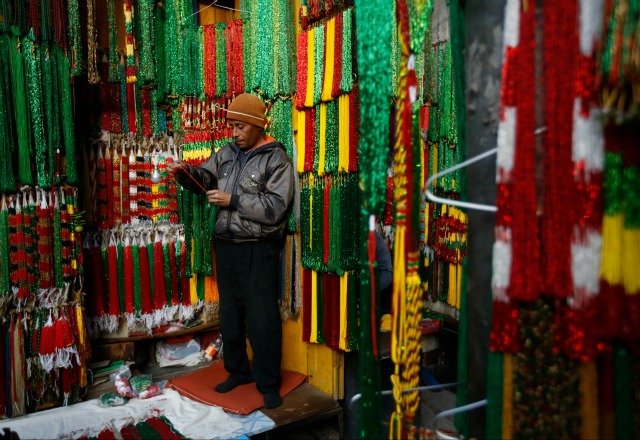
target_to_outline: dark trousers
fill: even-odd
[[[246,329],[254,355],[252,368],[257,387],[261,393],[278,392],[281,384],[281,360],[282,326],[279,308],[280,259],[281,241],[265,241],[241,243],[233,243],[218,239],[215,243],[217,276],[220,299],[220,322],[223,341],[223,358],[226,371],[232,376],[251,376],[246,348]]]

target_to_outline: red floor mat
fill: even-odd
[[[224,394],[218,393],[214,390],[215,385],[225,380],[228,375],[223,366],[223,362],[216,362],[210,366],[203,368],[192,373],[169,381],[166,386],[191,399],[205,404],[221,406],[225,411],[243,415],[248,414],[264,406],[263,397],[256,387],[255,383],[241,385],[229,392]],[[286,370],[282,370],[282,383],[279,394],[283,397],[306,380],[306,375]]]

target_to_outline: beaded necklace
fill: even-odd
[[[108,36],[108,42],[109,46],[108,55],[108,82],[113,83],[117,83],[120,81],[119,64],[119,58],[118,47],[116,15],[115,0],[106,0],[107,16],[108,27],[109,31]]]
[[[2,204],[0,207],[0,299],[1,297],[3,302],[11,293],[11,253],[9,235],[9,213],[7,205],[7,198],[2,194]]]
[[[302,32],[298,34],[297,55],[297,71],[296,106],[299,110],[304,107],[307,93],[308,69],[308,42],[309,32]]]
[[[139,61],[139,73],[142,84],[147,85],[151,85],[155,83],[155,69],[153,57],[153,43],[151,34],[152,30],[152,11],[154,3],[147,0],[138,3],[140,34]]]
[[[293,2],[284,0],[280,0],[275,3],[273,19],[273,43],[275,63],[274,78],[274,91],[275,95],[290,95],[294,92],[295,82],[295,65],[293,61],[295,56],[295,40],[293,37],[296,31],[294,24]]]
[[[125,45],[126,65],[125,74],[127,83],[132,83],[136,82],[136,74],[134,54],[135,39],[133,26],[134,13],[133,0],[123,0],[123,10],[125,21]],[[75,1],[77,0],[70,0]]]
[[[227,76],[226,53],[226,44],[225,31],[226,25],[223,23],[219,23],[215,25],[215,43],[216,47],[215,50],[216,56],[215,60],[216,74],[215,72],[216,82],[216,96],[222,96],[227,94]]]
[[[10,82],[9,73],[7,68],[10,61],[10,48],[11,40],[8,36],[0,35],[0,67],[0,94],[0,152],[1,156],[9,159],[12,148],[10,139],[13,137],[11,131],[12,126],[11,121],[10,109],[8,105],[10,93]],[[0,193],[10,192],[15,190],[15,183],[12,160],[3,160],[0,164]],[[18,142],[19,154],[23,154],[20,144],[23,140],[20,136],[20,124],[18,121]],[[24,103],[24,97],[20,100]]]
[[[59,82],[59,95],[61,112],[62,130],[62,140],[65,151],[66,177],[66,182],[71,185],[76,185],[78,181],[76,158],[74,119],[71,85],[70,81],[72,73],[70,70],[69,59],[63,55],[60,49],[54,48],[55,57],[57,61],[58,73],[57,77]]]
[[[50,188],[50,182],[46,175],[45,164],[47,149],[42,101],[42,82],[40,66],[40,46],[33,43],[35,37],[31,31],[29,36],[23,40],[25,49],[24,54],[24,58],[26,67],[27,87],[29,98],[29,106],[31,114],[31,120],[32,130],[35,141],[35,154],[37,179],[39,187]]]
[[[257,29],[255,35],[253,35],[256,46],[255,79],[253,83],[253,89],[260,90],[267,99],[271,99],[275,96],[274,69],[275,54],[274,39],[275,30],[274,25],[274,8],[278,7],[270,0],[258,0],[258,9],[261,13],[252,16],[251,20],[256,20],[255,25]]]
[[[70,55],[69,53],[70,71],[72,76],[79,76],[82,72],[82,48],[80,26],[80,17],[78,0],[68,0],[68,17],[69,21],[68,30],[68,36],[70,43]]]
[[[313,83],[313,105],[319,104],[321,100],[323,81],[324,65],[325,61],[324,57],[325,45],[325,25],[322,25],[315,28],[314,37],[314,58]]]
[[[67,9],[65,8],[65,4],[63,0],[52,0],[53,13],[54,33],[54,38],[56,42],[58,47],[66,51],[67,47],[67,31],[66,27],[67,21]]]
[[[354,40],[353,17],[353,8],[348,8],[343,11],[342,51],[341,51],[343,63],[342,68],[342,77],[340,83],[340,90],[344,93],[350,92],[353,86],[354,78],[353,68],[354,58],[352,51],[352,45]]]
[[[101,79],[97,67],[97,36],[95,10],[95,0],[87,0],[87,53],[88,51],[87,60],[87,71],[88,83],[92,85],[96,85],[101,83]]]
[[[214,97],[217,95],[216,88],[216,69],[217,63],[216,54],[216,29],[215,25],[203,26],[204,38],[204,94],[209,97]]]

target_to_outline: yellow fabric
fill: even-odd
[[[624,289],[626,294],[633,295],[640,293],[640,272],[637,267],[640,261],[640,229],[634,229],[624,228],[622,235],[622,243],[623,247],[621,256],[622,262],[622,277]]]
[[[76,321],[78,329],[78,336],[79,340],[78,343],[78,347],[86,347],[87,342],[85,337],[86,335],[84,327],[85,322],[84,319],[85,319],[82,306],[76,306],[75,309],[76,317]],[[82,364],[79,370],[79,384],[82,388],[87,385],[87,369],[85,360],[83,358]]]
[[[311,295],[312,301],[311,308],[312,306],[311,317],[311,321],[310,342],[317,343],[317,332],[318,328],[317,315],[318,311],[317,296],[317,272],[312,270],[312,278],[311,282],[312,286],[312,290]]]
[[[455,271],[456,271],[456,264],[448,264],[448,282],[447,303],[452,306],[455,306],[456,302],[456,294],[457,288],[456,284],[457,278]]]
[[[347,321],[348,317],[348,301],[347,303],[348,295],[347,296],[348,288],[348,272],[345,272],[340,278],[340,332],[339,349],[346,351],[350,351],[348,347],[348,325]]]
[[[326,143],[326,103],[320,103],[319,107],[320,115],[319,120],[320,124],[319,135],[319,140],[318,144],[319,148],[319,156],[318,169],[317,171],[319,176],[324,176],[325,174]]]
[[[297,159],[297,171],[300,173],[304,172],[306,136],[306,131],[305,133],[306,125],[305,121],[306,117],[306,111],[299,110],[295,110],[298,120],[298,125],[296,137]]]
[[[381,317],[380,322],[380,331],[385,332],[390,332],[391,330],[391,315],[389,314],[385,314]]]
[[[602,230],[602,244],[601,279],[612,285],[622,284],[622,264],[621,260],[622,252],[622,245],[623,215],[619,213],[613,216],[606,215],[603,217]]]
[[[308,107],[313,107],[314,105],[313,99],[314,95],[314,53],[315,49],[314,40],[314,29],[312,28],[308,33],[307,63],[308,63],[307,86],[305,100],[304,106]]]
[[[334,70],[334,57],[335,35],[335,17],[329,20],[326,24],[325,39],[325,55],[324,70],[323,87],[321,95],[321,101],[329,101],[333,100],[332,93]]]

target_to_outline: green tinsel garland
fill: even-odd
[[[58,93],[57,67],[55,51],[50,54],[46,51],[41,51],[41,64],[43,87],[43,102],[44,116],[46,124],[47,145],[49,149],[48,154],[48,168],[53,177],[52,171],[56,171],[56,166],[55,162],[56,156],[56,149],[60,148],[60,120],[59,122],[60,113],[57,109]]]
[[[398,98],[398,84],[401,56],[401,46],[398,37],[398,32],[392,32],[391,37],[392,37],[391,44],[391,74],[389,86],[389,96],[394,100]],[[393,1],[392,24],[392,29],[397,29],[397,3]]]
[[[12,162],[12,133],[11,110],[8,105],[10,102],[9,95],[10,97],[9,48],[9,37],[4,35],[0,35],[0,156],[3,160],[0,160],[0,193],[15,191],[15,183]]]
[[[314,158],[313,169],[316,173],[319,169],[320,147],[320,129],[321,125],[320,120],[321,111],[318,105],[315,112],[315,125],[314,148]]]
[[[8,41],[8,45],[1,45],[9,48],[11,75],[12,101],[14,104],[14,119],[16,126],[17,133],[18,161],[18,180],[24,185],[31,185],[34,183],[31,168],[31,154],[32,150],[30,120],[28,116],[27,88],[25,75],[23,58],[19,49],[20,41],[18,37],[10,36]],[[8,81],[3,81],[3,84],[8,84]]]
[[[23,39],[24,49],[23,53],[26,68],[28,99],[32,125],[32,131],[35,142],[35,155],[37,178],[38,185],[43,188],[49,188],[50,186],[45,169],[45,158],[48,149],[46,142],[42,101],[42,79],[40,65],[40,45],[34,44],[35,38],[31,29],[29,36]]]
[[[360,197],[359,180],[358,175],[354,173],[346,174],[346,180],[343,187],[340,192],[340,202],[341,224],[340,222],[342,248],[340,253],[341,257],[340,266],[345,270],[354,270],[358,268],[359,262],[360,243],[359,238],[359,217],[360,213],[358,209],[360,205]]]
[[[109,34],[109,43],[108,64],[109,68],[108,79],[109,83],[116,83],[120,81],[119,62],[118,44],[117,37],[117,28],[115,8],[115,0],[107,0],[107,10]]]
[[[182,279],[181,277],[182,271],[182,261],[181,257],[182,253],[182,241],[176,239],[175,246],[175,250],[176,272],[175,276],[178,278],[177,287],[178,285],[178,298],[181,303],[183,299]],[[187,262],[186,265],[191,266]]]
[[[203,220],[202,220],[204,205],[206,202],[206,195],[191,193],[193,214],[192,227],[185,228],[185,240],[190,243],[193,238],[193,252],[194,256],[193,265],[193,273],[197,274],[201,274],[203,270],[202,264],[203,262]],[[202,202],[204,198],[205,203]]]
[[[216,95],[221,96],[225,94],[227,90],[226,77],[227,79],[226,56],[226,44],[225,31],[226,23],[219,23],[215,25],[216,61]]]
[[[76,160],[75,135],[74,126],[73,98],[71,90],[69,60],[58,47],[53,48],[55,49],[57,60],[59,88],[59,108],[61,108],[62,129],[62,138],[65,151],[66,173],[66,182],[70,185],[78,185],[78,178]]]
[[[341,233],[341,228],[337,226],[343,221],[341,216],[340,205],[340,193],[343,187],[342,182],[342,175],[335,179],[334,177],[330,191],[329,222],[330,227],[329,232],[330,235],[329,240],[330,251],[329,252],[329,260],[327,270],[338,275],[344,275],[344,270],[340,267],[342,246]]]
[[[274,27],[274,0],[257,0],[259,14],[252,16],[252,20],[256,20],[256,59],[255,76],[253,84],[253,88],[260,91],[267,99],[272,99],[275,95],[274,72],[276,57],[274,43],[274,35],[276,31]]]
[[[206,196],[202,196],[204,200],[203,204],[202,229],[203,251],[202,271],[202,275],[207,276],[213,276],[213,271],[211,254],[211,250],[213,233],[212,229],[215,223],[215,215],[216,209],[215,205],[209,204],[206,200]]]
[[[338,131],[339,124],[338,105],[337,99],[326,103],[326,136],[324,172],[329,174],[336,173],[338,169],[339,153],[338,144],[339,140]]]
[[[348,8],[343,13],[343,28],[342,51],[342,58],[343,62],[342,69],[342,75],[340,83],[340,90],[344,93],[348,93],[352,90],[354,78],[353,77],[353,55],[352,51],[353,31],[353,8]],[[375,32],[375,30],[370,28],[371,32]],[[366,18],[364,23],[367,23]],[[392,15],[388,15],[387,18]],[[362,38],[359,35],[358,38]]]
[[[119,67],[120,73],[120,99],[121,109],[122,131],[123,134],[129,133],[129,124],[127,106],[127,87],[125,71],[125,66],[123,65]]]
[[[165,38],[164,42],[165,66],[158,66],[158,70],[164,68],[165,76],[164,88],[163,93],[171,96],[175,95],[177,85],[179,66],[178,46],[179,42],[178,35],[178,26],[175,7],[175,0],[166,0],[164,3],[165,8],[164,15],[164,24],[163,29]],[[174,126],[175,129],[179,128]]]
[[[316,180],[312,190],[312,202],[311,213],[312,217],[311,232],[311,269],[318,271],[326,271],[326,268],[323,263],[323,241],[324,233],[323,229],[324,207],[324,180],[315,175]]]
[[[301,178],[300,203],[300,218],[301,252],[301,259],[303,267],[310,270],[312,266],[311,259],[311,190],[309,184],[309,178],[310,174],[304,174]]]
[[[605,154],[603,194],[603,210],[605,216],[613,216],[621,212],[623,208],[623,180],[621,177],[623,174],[623,163],[622,154],[608,151]]]
[[[135,239],[131,245],[133,268],[133,280],[134,304],[135,316],[139,317],[141,313],[142,307],[141,284],[140,261],[140,250],[136,240]]]
[[[293,8],[293,2],[285,0],[279,0],[273,3],[275,8],[274,15],[274,39],[273,43],[275,51],[274,91],[276,95],[290,95],[295,91],[296,65],[295,61],[296,55],[295,26]]]
[[[279,97],[272,102],[269,118],[270,119],[269,134],[275,139],[282,143],[289,157],[293,159],[293,139],[292,116],[292,101],[289,99],[283,99]]]
[[[153,9],[154,42],[157,85],[157,90],[160,94],[159,102],[162,100],[165,89],[166,77],[166,67],[167,61],[165,57],[165,28],[166,18],[165,9],[164,5],[162,7],[158,6]]]
[[[155,285],[153,272],[154,252],[154,242],[148,239],[145,246],[149,261],[150,265],[150,287],[154,300],[155,298]]]
[[[9,214],[6,205],[4,197],[2,201],[2,206],[0,206],[0,297],[6,297],[12,294],[10,278],[10,263],[9,224]],[[0,138],[0,143],[3,141]]]
[[[321,101],[321,95],[323,86],[324,66],[325,62],[324,58],[325,44],[325,27],[322,25],[316,27],[314,31],[314,63],[313,94],[313,105],[318,105]],[[343,57],[343,60],[348,62],[342,64],[348,64],[349,59]],[[316,111],[317,115],[319,115],[319,110]]]
[[[258,6],[258,2],[253,0],[241,0],[240,5],[240,9],[248,12],[242,12],[241,15],[243,22],[242,28],[243,40],[243,44],[244,84],[246,92],[250,92],[254,84],[255,72],[256,48],[256,24],[257,20],[251,20],[252,16],[257,17],[259,13]]]
[[[194,85],[194,95],[198,97],[201,101],[205,99],[204,90],[204,29],[200,26],[195,27],[195,38],[193,38],[191,47],[193,52],[193,60],[195,72]]]
[[[104,276],[104,292],[105,298],[102,299],[106,300],[107,306],[104,308],[107,313],[110,309],[110,301],[112,297],[112,292],[110,292],[110,280],[109,263],[108,248],[107,243],[103,243],[100,247],[101,259],[102,265],[102,269]]]
[[[151,0],[144,0],[136,2],[139,13],[134,16],[138,19],[139,27],[139,33],[136,39],[140,44],[138,49],[139,53],[139,62],[138,77],[143,85],[150,85],[155,83],[155,69],[153,55],[153,43],[151,35],[152,31],[152,9],[155,3]]]
[[[150,112],[152,132],[156,137],[160,135],[158,124],[158,116],[157,93],[157,89],[150,89]]]
[[[624,225],[626,229],[636,228],[640,228],[640,167],[636,166],[629,166],[624,168],[622,180],[623,182],[624,206]]]
[[[116,245],[117,260],[116,264],[117,268],[118,286],[119,310],[124,311],[125,309],[124,279],[124,244],[120,239]]]
[[[68,0],[68,18],[69,22],[68,27],[68,40],[70,43],[70,52],[69,56],[71,64],[71,75],[78,76],[82,73],[82,37],[80,31],[80,16],[78,0]]]

